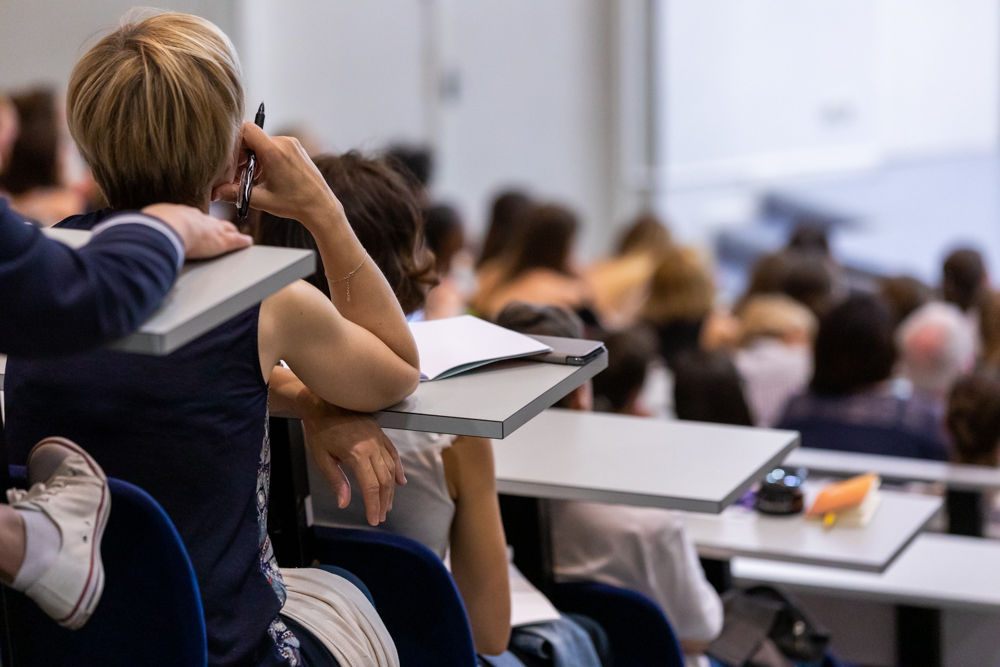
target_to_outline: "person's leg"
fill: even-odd
[[[324,565],[320,565],[316,567],[346,579],[359,589],[374,607],[375,605],[372,595],[366,585],[356,575],[345,569],[336,566]]]
[[[78,445],[63,438],[49,438],[37,444],[28,455],[28,479],[31,489],[9,489],[7,495],[10,505],[3,508],[0,518],[6,532],[0,534],[13,541],[1,547],[6,560],[2,568],[4,575],[13,577],[10,585],[30,598],[58,623],[71,629],[79,628],[89,619],[103,592],[104,572],[100,556],[100,543],[110,510],[110,496],[106,477],[98,464]],[[21,564],[17,566],[17,518],[21,520]]]

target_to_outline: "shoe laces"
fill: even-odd
[[[66,480],[61,476],[48,483],[38,482],[33,485],[30,490],[18,489],[7,489],[7,496],[10,504],[14,504],[22,502],[34,502],[43,503],[48,501],[57,491],[66,487]]]

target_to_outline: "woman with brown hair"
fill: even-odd
[[[519,237],[501,277],[494,286],[481,289],[473,305],[482,316],[492,319],[510,302],[521,301],[537,305],[555,305],[578,311],[586,309],[590,300],[590,292],[586,284],[576,273],[572,266],[573,247],[578,227],[576,216],[569,209],[553,204],[533,206],[525,216]]]
[[[69,145],[64,135],[64,122],[61,118],[55,91],[48,89],[35,89],[13,96],[11,100],[19,122],[19,133],[9,153],[6,168],[0,176],[0,191],[6,192],[15,211],[44,225],[49,226],[68,216],[83,212],[87,202],[86,188],[70,187],[67,181],[66,167]]]

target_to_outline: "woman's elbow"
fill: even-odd
[[[505,623],[496,622],[485,628],[477,628],[474,632],[474,644],[476,652],[482,655],[499,655],[507,650],[511,633],[511,627],[509,622]]]

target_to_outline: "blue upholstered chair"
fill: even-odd
[[[657,604],[637,592],[605,584],[592,582],[555,583],[550,598],[555,606],[565,612],[582,614],[591,618],[601,625],[608,635],[616,667],[683,667],[684,659],[678,642],[668,621]]]
[[[370,590],[378,612],[394,641],[403,666],[475,667],[476,659],[468,618],[463,602],[451,576],[435,554],[414,540],[386,533],[364,530],[315,527],[316,554],[321,564],[339,566],[358,576]]]
[[[92,617],[81,630],[71,631],[61,628],[25,597],[5,588],[11,629],[18,633],[12,639],[13,659],[8,667],[129,667],[140,665],[147,667],[203,666],[207,664],[207,644],[203,610],[195,574],[180,536],[162,508],[142,489],[113,478],[109,482],[112,506],[102,544],[102,554],[106,577],[102,598]],[[23,467],[11,466],[12,481],[23,486],[25,477]]]

